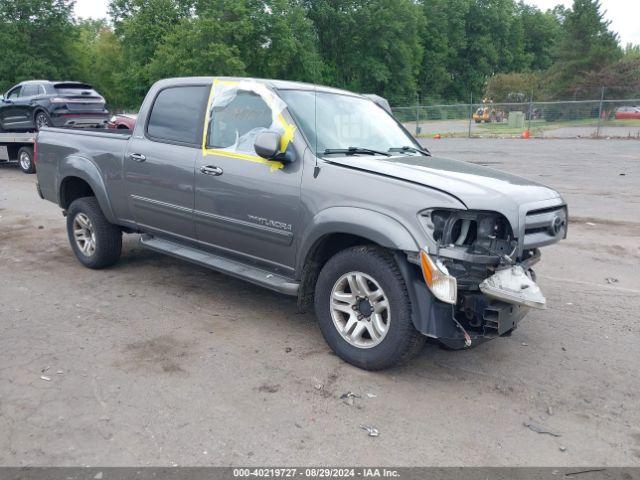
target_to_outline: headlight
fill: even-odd
[[[117,121],[117,117],[116,116],[112,116],[110,119],[111,124],[112,123],[115,123]]]
[[[457,301],[457,282],[456,278],[450,275],[447,269],[439,259],[433,260],[426,251],[422,250],[420,255],[422,272],[426,283],[430,290],[436,298],[444,302],[456,305]]]
[[[420,212],[420,221],[428,235],[438,244],[442,246],[454,246],[467,248],[478,252],[497,251],[504,253],[509,253],[513,239],[513,234],[511,226],[504,216],[497,212],[483,211],[434,209]]]

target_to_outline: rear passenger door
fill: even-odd
[[[19,101],[16,102],[21,116],[23,116],[25,124],[30,128],[36,128],[35,121],[35,112],[37,105],[37,101],[43,93],[40,84],[35,83],[24,84]]]
[[[194,200],[194,171],[196,159],[200,155],[205,110],[211,84],[187,84],[164,88],[157,93],[144,126],[144,134],[140,135],[138,129],[130,141],[124,160],[124,169],[130,207],[136,221],[145,231],[187,239],[195,239],[193,218]]]

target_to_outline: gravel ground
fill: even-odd
[[[36,197],[33,176],[23,175],[15,166],[0,166],[0,465],[287,465],[330,464],[347,465],[640,466],[640,412],[637,407],[640,388],[640,275],[640,142],[600,141],[441,140],[428,143],[435,153],[511,171],[558,188],[568,198],[573,219],[568,240],[544,250],[538,275],[549,302],[549,310],[532,312],[513,335],[463,352],[446,351],[431,343],[411,365],[375,374],[353,368],[332,355],[319,333],[313,315],[297,315],[294,301],[208,270],[140,249],[134,236],[128,236],[121,263],[106,271],[85,270],[73,257],[58,208]],[[339,398],[349,390],[361,396],[351,406]],[[375,425],[381,436],[370,438],[360,425]],[[524,424],[538,425],[558,436],[536,433]]]

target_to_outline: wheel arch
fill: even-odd
[[[340,251],[357,245],[374,244],[395,251],[415,251],[419,249],[415,240],[407,230],[396,220],[381,213],[360,208],[344,207],[334,207],[323,211],[316,215],[308,228],[308,232],[302,241],[296,265],[296,276],[300,281],[300,287],[298,297],[298,306],[301,311],[305,311],[313,302],[313,296],[318,274],[327,260]]]
[[[112,223],[116,223],[116,219],[107,194],[105,185],[98,169],[93,163],[88,160],[81,157],[67,157],[59,165],[60,178],[58,190],[58,202],[60,207],[66,210],[75,199],[85,196],[95,196],[106,218]]]
[[[296,267],[297,272],[303,267],[309,254],[322,239],[329,235],[345,235],[365,239],[369,242],[394,250],[417,251],[419,247],[415,239],[403,225],[393,218],[385,214],[363,208],[351,207],[332,207],[317,213],[306,229],[305,235],[300,246]]]
[[[33,111],[32,118],[35,127],[36,123],[36,116],[41,112],[45,113],[50,119],[51,117],[49,113],[46,108],[40,105],[36,105]]]

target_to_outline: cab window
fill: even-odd
[[[254,141],[258,134],[269,129],[273,122],[272,111],[260,95],[252,91],[236,89],[227,93],[230,97],[212,107],[207,143],[208,147],[225,149],[230,148],[241,152],[254,153]]]
[[[149,117],[147,128],[148,135],[151,139],[162,142],[176,143],[201,147],[202,131],[202,126],[204,122],[204,114],[209,91],[209,86],[181,86],[167,88],[161,91],[156,98]]]

